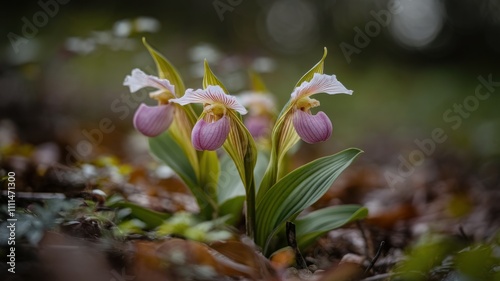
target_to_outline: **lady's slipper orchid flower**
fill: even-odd
[[[143,103],[142,102],[136,111],[133,120],[134,126],[138,131],[147,136],[152,137],[156,136],[167,130],[171,124],[174,118],[175,106],[169,103],[170,99],[175,98],[175,86],[171,84],[169,80],[165,79],[161,79],[155,76],[145,74],[144,72],[138,69],[133,69],[131,75],[126,76],[123,85],[128,87],[132,93],[146,87],[156,88],[156,91],[151,92],[148,96],[158,101],[158,106],[149,106]]]
[[[273,96],[267,93],[250,91],[248,92],[244,92],[237,97],[241,104],[249,109],[249,116],[245,118],[244,123],[251,135],[256,139],[268,136],[271,131],[275,113],[275,101]]]
[[[318,100],[312,99],[309,97],[317,93],[338,94],[342,93],[351,95],[352,91],[347,89],[337,80],[335,75],[328,75],[315,73],[313,77],[310,81],[304,81],[300,86],[296,87],[291,95],[292,100],[291,101],[294,128],[301,139],[308,143],[315,143],[328,140],[332,133],[332,124],[327,115],[321,111],[315,115],[311,114],[310,109],[319,106],[320,104]]]
[[[200,89],[196,90],[190,89],[186,90],[185,95],[180,98],[169,100],[172,102],[182,105],[186,105],[192,103],[203,103],[204,109],[198,121],[195,125],[192,131],[192,143],[196,150],[215,150],[221,147],[227,138],[231,128],[230,125],[231,121],[228,115],[228,110],[233,110],[245,115],[248,111],[238,102],[234,96],[227,95],[221,87],[210,85],[205,90]]]

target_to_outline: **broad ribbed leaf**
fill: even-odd
[[[204,151],[200,153],[200,183],[205,191],[209,196],[215,202],[217,198],[217,188],[220,170],[219,160],[216,151]]]
[[[323,74],[324,66],[324,61],[327,55],[327,49],[325,46],[323,56],[318,63],[309,70],[297,83],[295,87],[297,87],[301,85],[304,81],[310,81],[313,77],[315,73]]]
[[[303,249],[311,244],[319,237],[332,230],[343,226],[354,221],[366,218],[368,214],[368,209],[359,205],[341,205],[321,209],[310,213],[305,216],[295,220],[297,241],[299,248]]]
[[[236,225],[241,220],[241,216],[244,215],[242,211],[245,200],[245,195],[239,195],[241,196],[236,196],[226,200],[221,204],[219,206],[218,211],[219,211],[218,215],[221,216],[225,216],[230,215],[230,218],[226,221],[230,225]]]
[[[221,172],[219,177],[218,186],[218,203],[222,205],[225,201],[237,196],[245,195],[245,189],[234,163],[228,155],[224,153],[220,159]],[[255,184],[259,185],[261,181],[266,168],[269,161],[269,157],[267,153],[260,151],[259,150],[256,164],[254,170],[254,174]]]
[[[287,114],[280,116],[274,127],[272,134],[272,147],[270,161],[262,182],[258,190],[257,199],[257,203],[261,200],[268,190],[272,186],[286,173],[287,164],[284,160],[286,154],[300,139],[294,128],[292,123],[293,115],[291,114]]]
[[[231,129],[227,139],[223,146],[226,151],[232,159],[238,171],[245,188],[246,194],[247,234],[252,238],[254,234],[253,231],[255,227],[255,189],[254,172],[257,156],[257,151],[253,138],[241,121],[238,112],[227,111],[231,121]]]
[[[204,65],[204,69],[203,88],[205,89],[210,85],[217,85],[221,87],[227,95],[229,93],[221,81],[215,76],[210,67],[206,59],[205,58]]]
[[[159,136],[153,138],[149,138],[149,142],[150,150],[154,156],[158,158],[166,164],[175,171],[188,186],[196,185],[197,181],[196,175],[186,156],[172,137],[167,131]]]
[[[154,211],[132,203],[128,202],[118,201],[120,202],[115,202],[107,204],[106,205],[111,208],[127,208],[131,210],[130,215],[135,218],[140,220],[146,224],[147,229],[152,229],[162,224],[164,220],[168,219],[171,215],[167,213],[163,213]]]
[[[231,129],[227,139],[223,146],[226,151],[233,160],[245,186],[249,184],[250,177],[253,173],[253,165],[255,165],[256,157],[256,149],[253,140],[247,130],[244,126],[236,112],[228,111],[231,122]],[[245,161],[248,156],[250,161],[247,164]],[[252,165],[251,170],[245,164]]]
[[[149,138],[149,144],[151,153],[166,164],[173,170],[175,171],[188,187],[195,197],[200,208],[202,215],[208,218],[212,216],[214,202],[207,195],[198,181],[197,177],[187,157],[177,143],[168,132],[166,132],[157,137]]]
[[[228,154],[223,154],[220,159],[221,170],[218,182],[218,205],[222,204],[226,201],[236,197],[245,195],[245,189],[240,177],[237,169],[234,163]]]
[[[221,216],[230,214],[234,216],[228,221],[232,224],[238,221],[242,212],[245,195],[245,189],[234,163],[228,155],[224,154],[220,159],[221,171],[218,183],[218,193],[219,215]],[[254,176],[256,184],[259,184],[266,168],[269,158],[267,154],[263,152],[259,152],[258,155],[257,162],[254,169]]]
[[[185,87],[183,82],[178,72],[172,64],[162,55],[158,52],[152,47],[147,42],[145,38],[143,38],[143,43],[146,47],[150,53],[154,60],[157,67],[158,72],[158,76],[161,78],[168,79],[175,87],[175,94],[179,97],[183,96],[185,91]]]
[[[250,79],[250,84],[253,91],[260,93],[264,93],[268,92],[267,88],[264,83],[261,77],[257,72],[252,71],[249,73]]]
[[[263,247],[264,253],[267,253],[270,240],[280,226],[289,219],[314,203],[328,190],[333,182],[345,168],[347,168],[357,155],[363,151],[357,149],[351,148],[331,156],[324,157],[311,162],[296,169],[284,177],[268,190],[257,204],[256,215],[257,228],[256,239],[256,243]]]
[[[266,170],[267,166],[269,162],[269,153],[264,151],[258,151],[258,155],[256,164],[254,170],[254,174],[255,186],[259,186],[263,179],[264,174]]]

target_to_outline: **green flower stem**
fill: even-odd
[[[256,203],[255,198],[255,183],[253,177],[251,179],[251,183],[247,186],[246,191],[246,230],[247,236],[248,236],[253,240],[255,236],[256,220],[256,214],[255,207]]]

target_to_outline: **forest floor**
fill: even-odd
[[[360,204],[370,209],[368,218],[329,232],[298,255],[289,247],[267,259],[243,232],[243,221],[240,229],[233,229],[231,238],[206,243],[187,239],[181,235],[158,238],[145,231],[144,222],[135,220],[121,221],[120,230],[127,229],[127,235],[116,234],[116,218],[129,216],[128,202],[144,208],[155,212],[188,214],[197,212],[196,202],[185,187],[167,167],[159,165],[150,159],[140,165],[124,162],[115,156],[107,154],[99,155],[93,159],[72,165],[62,165],[59,145],[53,143],[38,145],[12,143],[2,147],[0,158],[0,173],[4,178],[1,201],[1,280],[120,280],[403,280],[500,280],[500,239],[498,231],[500,224],[500,160],[491,160],[479,165],[446,155],[433,156],[396,186],[387,187],[387,167],[361,161],[346,170],[326,194],[307,211],[343,204]],[[15,192],[16,216],[15,245],[6,245],[9,240],[7,203],[10,198],[7,187],[8,172],[15,172]],[[121,198],[123,208],[110,208],[107,202],[112,197]],[[9,272],[9,257],[14,252],[15,256],[15,273]],[[305,264],[296,260],[304,258]]]

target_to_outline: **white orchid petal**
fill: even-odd
[[[142,70],[135,68],[137,69],[133,69],[131,75],[127,75],[124,81],[123,85],[128,86],[131,92],[135,92],[143,88],[148,87],[152,87],[161,90],[165,91],[166,90],[172,93],[175,93],[175,86],[171,84],[169,80],[165,79],[161,79],[155,76],[145,74]]]
[[[320,93],[335,94],[347,94],[351,95],[353,91],[348,89],[341,83],[337,80],[335,75],[328,75],[315,73],[312,79],[308,81],[303,82],[300,86],[296,87],[291,95],[292,99],[297,100],[304,97],[308,97],[314,94]]]
[[[196,90],[190,89],[186,90],[185,95],[180,98],[172,99],[169,101],[182,105],[186,105],[191,103],[195,103],[210,104],[219,103],[223,105],[227,108],[232,109],[242,114],[246,114],[247,110],[240,104],[234,96],[229,95],[225,94],[224,90],[219,86],[215,86],[211,85],[204,89],[200,89]]]

